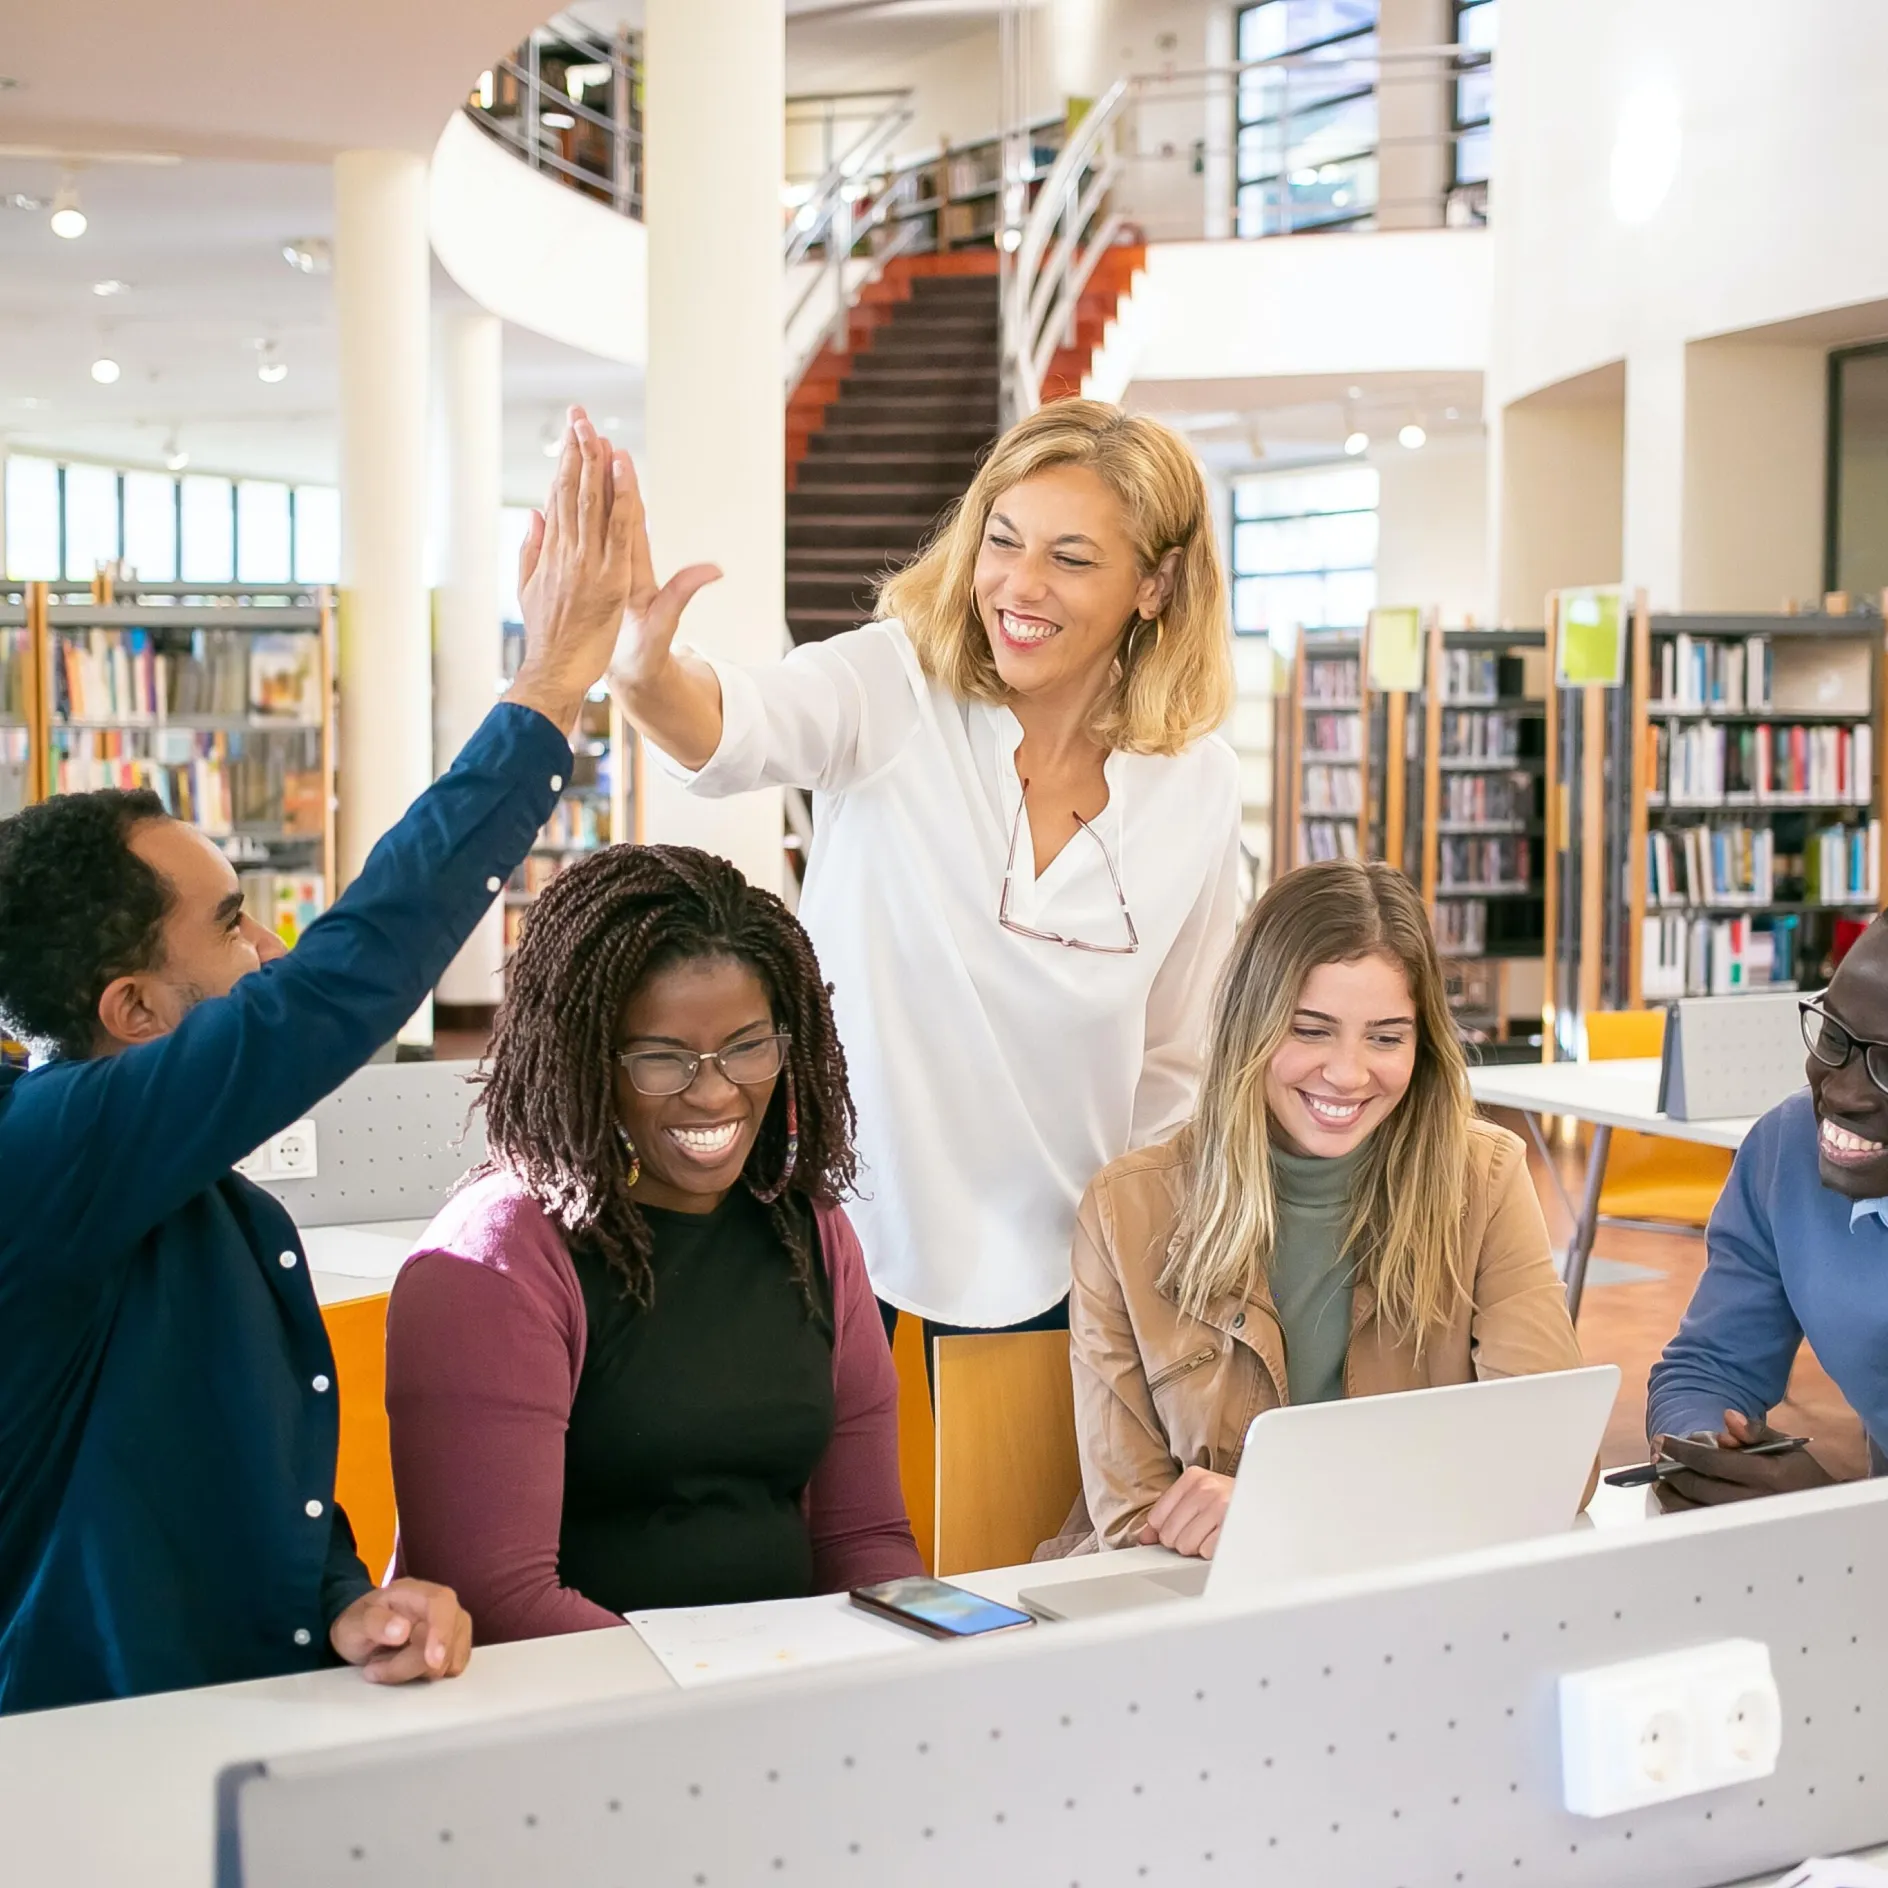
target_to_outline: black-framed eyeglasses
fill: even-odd
[[[1001,889],[998,917],[1000,926],[1016,935],[1090,953],[1124,955],[1137,953],[1141,945],[1114,861],[1100,835],[1078,812],[1071,815],[1100,849],[1118,900],[1127,942],[1119,944],[1102,944],[1073,938],[1023,925],[1010,917],[1010,900],[1019,838],[1022,827],[1029,781],[1021,781],[1022,792],[1012,830]]]
[[[760,1085],[778,1076],[785,1063],[791,1032],[782,1031],[771,1035],[744,1040],[718,1052],[699,1053],[676,1049],[622,1051],[616,1057],[637,1092],[651,1098],[679,1095],[692,1086],[704,1064],[712,1063],[728,1081],[738,1086]]]
[[[1805,1047],[1817,1061],[1830,1068],[1844,1068],[1859,1050],[1863,1052],[1865,1071],[1878,1088],[1888,1093],[1888,1043],[1870,1042],[1856,1036],[1813,1001],[1802,1001],[1798,1004]]]

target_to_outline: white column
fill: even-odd
[[[1446,138],[1453,120],[1452,84],[1441,63],[1388,58],[1381,69],[1378,96],[1379,136],[1383,142],[1379,162],[1379,229],[1433,228],[1443,222],[1443,200],[1451,173],[1451,146]],[[1447,0],[1382,0],[1379,16],[1379,44],[1385,55],[1449,44],[1453,36],[1453,14]]]
[[[784,15],[776,0],[649,0],[646,12],[646,221],[649,261],[649,343],[642,470],[658,576],[695,561],[715,561],[726,574],[691,604],[682,636],[707,654],[739,662],[770,662],[784,648],[784,403],[780,369],[783,316],[780,189],[783,173]],[[715,803],[687,796],[653,764],[645,768],[644,837],[700,847],[729,858],[752,882],[777,891],[783,875],[782,808],[775,789]]]
[[[357,873],[368,851],[432,778],[430,619],[424,568],[427,503],[429,268],[425,159],[406,152],[356,151],[335,159],[336,231],[334,285],[339,371],[341,556],[339,811],[339,875],[343,885]],[[431,999],[401,1040],[429,1041]]]
[[[497,694],[502,657],[500,625],[503,601],[497,552],[501,504],[502,422],[502,324],[497,316],[478,310],[455,310],[442,318],[437,329],[438,557],[434,603],[433,683],[434,773],[442,775],[490,710]],[[440,981],[438,999],[459,1006],[494,1006],[502,996],[503,908],[496,903]]]
[[[1236,82],[1229,72],[1207,79],[1202,179],[1204,194],[1202,233],[1207,239],[1227,238],[1234,234],[1236,126]],[[1204,25],[1203,62],[1210,68],[1230,68],[1237,59],[1234,9],[1222,5],[1207,10]]]

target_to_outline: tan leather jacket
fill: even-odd
[[[1186,1318],[1157,1282],[1176,1226],[1186,1171],[1188,1134],[1111,1163],[1092,1183],[1081,1205],[1074,1245],[1070,1323],[1077,1431],[1087,1511],[1104,1547],[1133,1546],[1148,1509],[1188,1465],[1234,1474],[1253,1417],[1288,1400],[1285,1346],[1269,1288],[1263,1281],[1246,1300],[1216,1303],[1203,1321]],[[1378,1321],[1369,1282],[1357,1281],[1345,1376],[1347,1395],[1358,1396],[1575,1367],[1582,1361],[1520,1139],[1478,1118],[1471,1127],[1464,1207],[1467,1248],[1475,1257],[1472,1297],[1445,1332],[1431,1335],[1419,1362],[1409,1344],[1394,1342]],[[1057,1550],[1070,1551],[1081,1528],[1075,1515]]]

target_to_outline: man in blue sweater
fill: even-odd
[[[1660,1489],[1678,1503],[1713,1503],[1824,1485],[1833,1478],[1811,1452],[1764,1456],[1745,1452],[1768,1437],[1767,1412],[1785,1396],[1791,1366],[1804,1337],[1865,1426],[1874,1470],[1882,1473],[1888,1436],[1888,924],[1878,917],[1854,944],[1821,999],[1802,1004],[1809,1085],[1760,1118],[1741,1147],[1707,1230],[1708,1262],[1680,1329],[1651,1373],[1647,1428],[1660,1452],[1686,1466]]]
[[[0,1019],[38,1052],[32,1072],[0,1072],[0,1713],[352,1664],[380,1683],[451,1676],[468,1658],[471,1628],[450,1590],[409,1579],[376,1590],[333,1497],[339,1422],[334,1364],[297,1230],[278,1202],[230,1170],[358,1068],[413,1014],[554,809],[572,764],[566,733],[606,666],[637,578],[629,546],[637,503],[628,464],[575,411],[550,503],[525,548],[526,659],[514,684],[458,758],[375,849],[351,888],[290,953],[244,915],[235,873],[214,846],[144,793],[63,796],[0,824]]]

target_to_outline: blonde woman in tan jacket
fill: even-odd
[[[1104,1548],[1158,1542],[1187,1555],[1212,1556],[1249,1423],[1275,1406],[1576,1367],[1582,1362],[1520,1140],[1475,1116],[1428,920],[1410,883],[1387,864],[1338,861],[1307,866],[1275,882],[1246,921],[1219,989],[1198,1113],[1177,1136],[1112,1163],[1086,1191],[1074,1243],[1071,1324],[1078,1436],[1088,1514]]]

